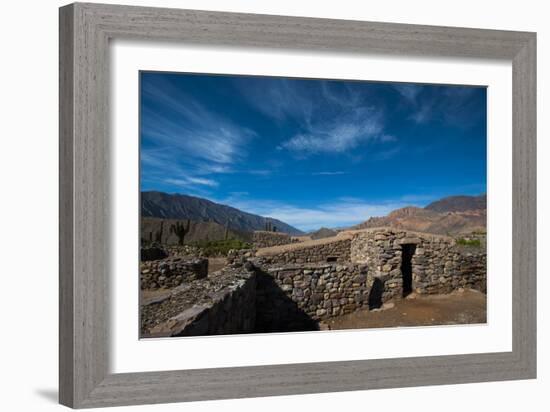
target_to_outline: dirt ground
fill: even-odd
[[[224,257],[219,257],[211,258],[213,257],[209,258],[208,259],[208,272],[209,274],[217,271],[221,269],[227,265],[227,259]]]
[[[446,295],[412,295],[405,299],[395,300],[384,306],[387,308],[372,311],[366,310],[359,311],[330,320],[320,326],[321,328],[330,330],[393,327],[406,326],[419,326],[440,325],[486,323],[486,295],[480,292],[471,290],[466,290],[462,292],[456,292]]]

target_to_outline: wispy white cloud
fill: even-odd
[[[290,118],[300,122],[309,123],[315,109],[316,101],[312,99],[303,91],[296,88],[292,80],[288,79],[280,79],[275,83],[271,83],[267,88],[265,82],[255,82],[249,79],[243,79],[239,78],[235,82],[240,83],[238,87],[244,97],[252,107],[266,116],[281,122],[285,121]]]
[[[410,103],[416,104],[418,96],[422,90],[422,86],[413,84],[401,84],[397,83],[393,85],[394,89],[403,97]]]
[[[200,195],[208,193],[205,189],[218,187],[219,183],[215,179],[204,177],[211,174],[204,171],[201,165],[190,166],[186,167],[178,162],[178,157],[173,150],[159,149],[151,149],[142,151],[140,155],[142,182],[156,187],[160,185],[164,186],[168,185],[175,191],[180,191],[184,190],[189,193]]]
[[[471,98],[479,88],[474,87],[462,86],[442,85],[442,93],[433,94],[433,87],[431,89],[419,84],[394,84],[393,88],[402,96],[411,113],[407,118],[418,124],[423,124],[434,121],[440,121],[455,126],[467,128],[478,121],[480,116],[484,114],[485,110],[477,110],[471,106],[472,102]],[[427,92],[423,93],[424,88]],[[474,100],[473,105],[477,104]]]
[[[229,165],[244,157],[246,147],[245,143],[256,134],[250,130],[234,125],[227,121],[210,119],[209,115],[205,115],[205,120],[198,125],[182,117],[176,119],[146,108],[142,112],[143,122],[142,135],[158,143],[186,155],[186,159],[193,159],[197,162],[210,162],[218,166]]]
[[[272,170],[262,169],[252,169],[250,170],[245,170],[244,173],[260,176],[268,176],[272,174],[273,172]]]
[[[420,99],[419,96],[422,91],[422,86],[413,84],[394,84],[393,87],[401,96],[406,101],[409,106],[412,106],[413,111],[408,118],[418,124],[424,123],[431,119],[433,108],[433,102],[429,99]]]
[[[344,83],[337,82],[331,81],[324,81],[320,83],[322,92],[322,96],[328,101],[342,107],[347,107],[351,108],[356,107],[361,104],[361,95],[355,91],[354,91]]]
[[[330,153],[343,153],[360,145],[360,144],[379,137],[383,128],[380,120],[381,116],[372,109],[364,108],[360,108],[339,119],[331,119],[327,121],[321,120],[312,127],[309,128],[306,133],[297,134],[288,140],[282,143],[281,147],[300,154],[305,155],[327,152]]]
[[[203,178],[191,177],[186,177],[182,178],[176,179],[169,178],[164,180],[164,182],[173,185],[184,187],[198,185],[213,187],[217,187],[219,184],[215,180]]]
[[[409,118],[413,120],[415,123],[420,124],[425,123],[431,119],[433,114],[433,106],[431,102],[427,102],[420,105],[417,109],[413,114],[411,114]]]
[[[399,198],[400,201],[416,205],[420,204],[424,204],[441,198],[445,196],[443,195],[425,195],[411,194],[409,195],[404,195]]]
[[[315,176],[317,175],[320,176],[326,175],[324,176],[342,175],[347,174],[347,172],[343,171],[319,171],[321,172],[316,172],[310,173]]]
[[[385,135],[381,135],[379,139],[382,142],[395,142],[398,140],[395,136],[387,134],[383,134]]]
[[[269,200],[255,200],[249,199],[245,196],[238,195],[222,199],[213,200],[229,205],[248,212],[278,219],[293,226],[305,231],[315,230],[324,227],[348,227],[362,222],[373,216],[383,216],[396,209],[407,205],[405,201],[398,200],[390,202],[371,202],[360,199],[350,198],[340,198],[332,202],[327,202],[311,207],[303,207],[288,203]]]
[[[216,187],[219,183],[205,175],[228,173],[233,172],[235,164],[245,159],[247,154],[246,148],[249,141],[256,137],[256,133],[249,128],[239,125],[217,113],[208,109],[199,102],[181,90],[174,91],[174,86],[166,79],[157,78],[155,83],[149,82],[143,84],[142,91],[144,102],[141,113],[141,134],[147,144],[142,145],[141,152],[142,166],[149,180],[162,181],[169,184],[188,188],[196,186]]]
[[[352,89],[341,83],[329,81],[320,81],[313,83],[294,83],[290,80],[282,79],[272,83],[268,87],[258,88],[253,86],[241,89],[249,103],[260,112],[281,123],[286,122],[296,125],[293,130],[299,129],[277,146],[278,150],[286,150],[301,158],[320,153],[344,153],[374,139],[384,143],[397,140],[384,132],[384,114],[381,108],[376,108],[368,103],[368,96]]]

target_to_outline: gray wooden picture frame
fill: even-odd
[[[60,379],[60,403],[74,408],[282,395],[536,378],[536,37],[535,33],[262,15],[76,3],[60,8],[60,333],[59,337]],[[109,297],[108,271],[109,98],[109,39],[135,39],[221,45],[362,53],[375,53],[472,58],[491,58],[512,61],[513,68],[513,348],[511,352],[243,367],[116,374],[109,373],[108,317]]]

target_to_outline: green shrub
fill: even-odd
[[[468,246],[479,247],[481,246],[481,242],[480,239],[468,239],[460,238],[456,240],[458,245]]]
[[[203,250],[203,253],[207,256],[211,256],[226,255],[231,250],[247,249],[251,248],[251,244],[242,241],[237,239],[226,239],[228,240],[206,241],[201,241],[193,242],[192,245],[197,247]]]

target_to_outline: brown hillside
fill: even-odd
[[[409,207],[407,212],[402,215],[401,210],[391,213],[387,216],[383,217],[374,217],[352,228],[356,229],[371,228],[385,226],[409,230],[439,234],[455,234],[468,233],[474,231],[484,231],[486,227],[486,211],[451,212],[443,213],[430,212],[420,208],[417,213],[412,213]]]
[[[223,240],[227,237],[244,241],[252,242],[252,233],[232,229],[228,229],[224,226],[214,222],[196,221],[189,221],[189,232],[185,234],[184,243],[187,244],[198,241],[207,241]],[[187,220],[153,218],[147,217],[142,217],[140,230],[142,242],[159,242],[163,244],[172,245],[178,244],[178,236],[170,230],[170,227],[178,223],[187,225]]]

